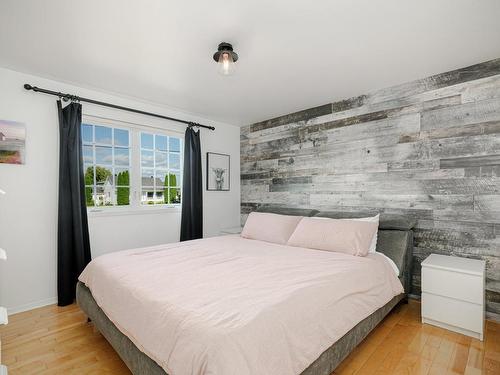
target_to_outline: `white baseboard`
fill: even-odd
[[[57,303],[57,297],[53,297],[49,298],[33,302],[23,305],[7,308],[8,315],[10,315],[14,314],[31,310],[37,308]]]

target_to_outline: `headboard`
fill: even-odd
[[[268,205],[263,205],[259,207],[254,211],[264,213],[274,213],[283,215],[311,217],[319,213],[320,211],[313,209],[291,208],[284,207],[280,206]]]
[[[377,251],[382,253],[393,260],[400,271],[399,277],[407,295],[410,291],[412,274],[413,248],[413,229],[417,222],[414,218],[398,215],[381,213],[380,218],[377,245]],[[281,206],[264,205],[255,210],[261,212],[273,213],[286,215],[323,217],[339,219],[346,218],[356,218],[374,216],[374,212],[354,212],[332,211],[320,211],[312,209],[289,208]]]

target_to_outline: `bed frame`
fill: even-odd
[[[400,271],[399,277],[406,292],[395,297],[385,305],[360,322],[318,357],[301,375],[330,375],[335,369],[351,352],[384,318],[395,306],[402,302],[406,302],[411,283],[411,273],[413,253],[413,229],[416,220],[402,216],[382,214],[380,220],[377,245],[377,251],[382,252],[396,263]],[[94,325],[103,335],[116,351],[134,375],[168,375],[156,362],[141,351],[112,323],[95,301],[90,291],[83,283],[78,282],[76,293],[77,303]],[[293,209],[270,206],[261,206],[256,211],[293,215],[326,217],[333,218],[353,218],[371,216],[374,212],[342,212],[334,211],[320,212],[316,210],[300,209]]]

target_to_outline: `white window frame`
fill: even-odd
[[[181,204],[165,204],[145,205],[141,204],[142,183],[141,162],[141,132],[170,136],[179,138],[181,142],[180,153],[180,173],[181,181],[179,187],[182,193],[183,175],[183,162],[184,138],[184,133],[179,132],[169,129],[112,119],[89,115],[84,114],[82,118],[82,124],[88,124],[96,126],[105,126],[127,130],[129,131],[130,167],[130,204],[125,206],[101,206],[87,207],[88,216],[108,216],[134,214],[140,214],[168,212],[180,212]],[[183,198],[181,194],[181,203]]]

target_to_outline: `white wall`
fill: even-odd
[[[26,149],[26,165],[0,164],[0,187],[9,193],[0,197],[0,246],[8,250],[8,261],[0,266],[0,304],[5,306],[13,313],[56,301],[56,261],[58,174],[58,124],[56,104],[56,97],[26,91],[23,87],[24,83],[136,108],[217,126],[216,132],[201,130],[204,174],[206,151],[231,154],[231,192],[204,192],[204,228],[205,236],[217,235],[220,228],[239,225],[240,200],[239,127],[214,122],[168,108],[141,101],[78,87],[0,68],[0,119],[24,122],[27,128]],[[115,215],[89,214],[89,220],[92,251],[93,256],[122,249],[178,241],[180,229],[180,210],[163,210],[154,213]],[[182,132],[186,127],[181,124],[83,103],[84,114],[161,127]]]

